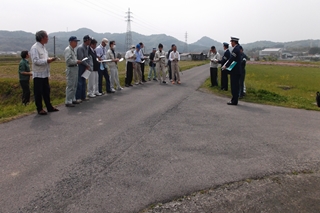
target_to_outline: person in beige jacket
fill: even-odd
[[[218,62],[220,59],[221,58],[219,53],[217,51],[215,47],[216,46],[212,46],[207,56],[210,60],[210,71],[211,87],[218,86],[218,68],[219,64]]]
[[[173,45],[172,47],[172,51],[170,52],[169,59],[171,62],[172,79],[172,84],[176,84],[175,83],[174,79],[176,79],[177,83],[180,84],[182,83],[180,81],[179,66],[178,64],[180,60],[180,55],[177,49],[176,45]]]
[[[110,69],[110,74],[111,74],[110,78],[111,90],[114,86],[115,83],[117,87],[117,90],[121,90],[123,89],[120,84],[119,79],[118,71],[118,67],[117,63],[119,62],[119,58],[116,57],[116,55],[115,51],[116,45],[115,41],[110,41],[109,45],[110,47],[111,48],[107,51],[106,58],[108,60],[112,60],[109,62],[107,62]]]
[[[158,80],[164,84],[166,84],[166,74],[165,69],[166,61],[165,63],[166,54],[164,50],[163,52],[163,45],[160,43],[158,46],[158,50],[155,54],[154,61],[156,64],[156,70],[158,74]]]

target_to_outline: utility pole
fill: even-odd
[[[184,53],[188,53],[188,34],[186,31],[185,36],[185,42]]]
[[[132,18],[133,18],[131,14],[133,13],[131,11],[130,13],[130,8],[128,8],[128,12],[126,12],[127,16],[124,18],[126,18],[127,26],[126,38],[125,42],[125,46],[126,50],[125,51],[130,49],[130,46],[133,44],[132,39],[131,24]]]

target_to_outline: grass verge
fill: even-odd
[[[320,76],[320,70],[316,67],[300,67],[272,65],[249,64],[247,65],[245,82],[247,90],[246,95],[241,101],[251,102],[286,107],[320,111],[320,108],[316,106],[316,92],[320,90],[320,86],[319,82]],[[229,85],[229,91],[221,91],[219,87],[210,88],[211,83],[208,78],[202,87],[215,94],[226,97],[231,97],[230,84]]]

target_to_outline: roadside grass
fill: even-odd
[[[320,77],[320,69],[317,67],[279,66],[281,65],[270,65],[248,64],[246,68],[246,73],[245,84],[247,89],[245,97],[241,101],[251,102],[286,107],[320,111],[320,108],[316,106],[316,92],[320,90],[320,85],[319,81]],[[202,87],[207,89],[213,93],[222,96],[231,97],[230,86],[230,81],[229,84],[229,91],[221,91],[218,87],[212,88],[210,86],[210,81],[208,78]],[[220,82],[220,75],[219,80]]]
[[[16,57],[0,57],[0,123],[13,119],[17,117],[29,114],[35,112],[35,107],[33,95],[33,81],[30,79],[31,100],[30,104],[26,106],[22,105],[21,100],[22,89],[21,89],[18,78],[18,66],[20,59]],[[65,72],[66,66],[64,61],[59,61],[51,64],[50,68],[51,78],[50,76],[51,96],[51,102],[55,105],[63,104],[65,99],[66,79]],[[205,61],[181,61],[180,64],[181,71],[189,69],[193,67],[202,65],[208,63]],[[123,62],[118,64],[120,84],[124,87],[125,75],[125,62]],[[146,63],[145,70],[146,79],[149,72],[149,67]]]

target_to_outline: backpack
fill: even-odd
[[[320,94],[318,91],[316,94],[316,98],[317,106],[320,107]]]

